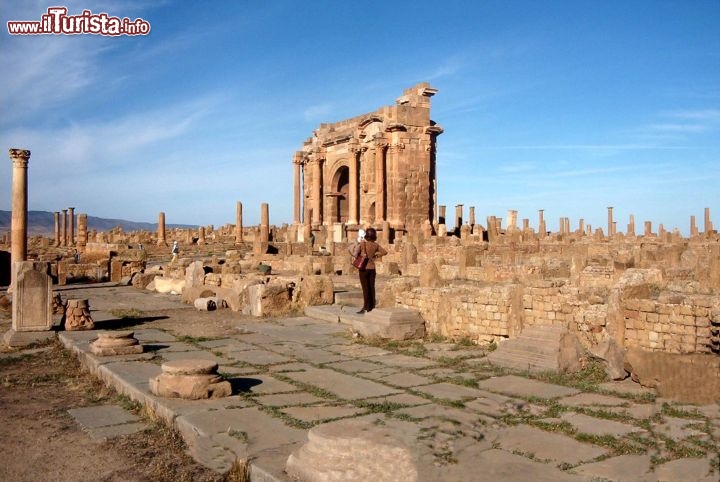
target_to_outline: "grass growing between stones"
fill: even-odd
[[[370,402],[359,400],[361,401],[352,401],[351,403],[355,406],[363,409],[368,410],[368,413],[381,413],[388,414],[392,413],[397,410],[408,407],[407,405],[391,402],[386,401],[380,402]]]
[[[144,312],[140,310],[135,308],[129,309],[114,309],[109,312],[118,319],[128,319],[130,320],[135,319],[144,318]]]
[[[229,428],[227,432],[228,435],[244,443],[246,443],[249,441],[249,437],[247,433],[247,432],[241,430],[231,429]]]
[[[576,388],[585,391],[597,392],[599,384],[609,380],[603,366],[599,362],[591,361],[580,371],[573,373],[559,373],[548,371],[537,373],[530,372],[526,374],[527,377],[554,384]]]
[[[291,427],[306,430],[308,430],[321,423],[321,421],[305,421],[297,419],[281,411],[281,407],[264,406],[260,405],[259,409],[270,415],[274,418],[281,420],[285,424]]]
[[[135,413],[139,413],[142,409],[142,405],[138,402],[123,394],[119,394],[115,400],[118,405],[125,410],[130,411]]]
[[[668,416],[677,418],[692,419],[700,419],[705,420],[705,416],[696,410],[687,410],[686,408],[682,407],[677,404],[666,402],[662,404],[661,411],[662,414]]]
[[[584,433],[575,433],[575,439],[581,442],[597,445],[610,449],[614,455],[636,455],[645,454],[647,450],[647,447],[631,439],[620,438],[610,435],[599,435]]]
[[[199,337],[184,335],[176,338],[177,342],[184,342],[196,346],[205,350],[207,348],[202,346],[201,347],[200,343],[215,340],[220,338],[206,337],[201,336]]]

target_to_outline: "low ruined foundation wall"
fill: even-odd
[[[518,291],[520,287],[516,285],[495,285],[483,287],[470,286],[464,287],[418,288],[397,294],[396,303],[402,307],[417,310],[426,322],[426,331],[453,338],[469,338],[479,343],[492,341],[499,337],[509,337],[513,331],[519,315]]]
[[[636,347],[651,351],[661,351],[669,353],[711,353],[710,341],[712,320],[720,320],[720,301],[717,297],[702,295],[686,297],[668,293],[660,296],[658,300],[644,299],[633,299],[625,300],[622,306],[625,326],[625,346]],[[679,299],[662,301],[662,298],[673,298]]]
[[[502,283],[466,283],[456,280],[450,285],[439,287],[420,287],[394,293],[396,305],[419,311],[425,320],[427,332],[454,338],[469,338],[479,343],[513,336],[528,326],[564,326],[578,335],[580,341],[587,349],[613,335],[609,330],[617,310],[624,346],[671,353],[712,353],[711,344],[713,324],[720,325],[720,297],[712,295],[689,295],[667,290],[654,292],[652,299],[627,296],[626,290],[613,284],[607,269],[602,269],[602,287],[595,276],[588,278],[586,271],[580,279],[581,286],[574,285],[570,279],[538,280],[526,284]],[[617,305],[613,307],[610,295],[614,292],[622,292]],[[439,269],[439,278],[446,282],[449,270]]]

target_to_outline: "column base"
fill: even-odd
[[[56,338],[56,331],[17,331],[12,328],[6,332],[3,338],[5,344],[9,347],[22,347],[37,343],[42,343]]]

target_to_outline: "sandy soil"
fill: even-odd
[[[233,476],[223,477],[197,464],[185,452],[184,442],[174,431],[148,420],[149,428],[142,432],[115,438],[105,442],[97,442],[84,432],[68,413],[67,409],[96,405],[109,404],[128,405],[116,393],[82,370],[77,360],[57,342],[40,347],[33,347],[19,351],[0,347],[0,469],[0,480],[7,481],[212,481],[234,480]],[[0,335],[10,328],[10,312],[0,309]]]

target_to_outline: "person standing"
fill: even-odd
[[[361,314],[374,310],[375,304],[375,290],[376,268],[375,259],[388,254],[386,250],[377,243],[377,231],[373,228],[367,228],[364,239],[359,243],[358,252],[367,256],[367,262],[365,267],[359,270],[359,277],[363,293],[364,304],[362,309],[356,313]]]
[[[171,251],[172,257],[171,263],[175,262],[178,256],[179,252],[179,248],[177,240],[175,240],[172,247]]]

